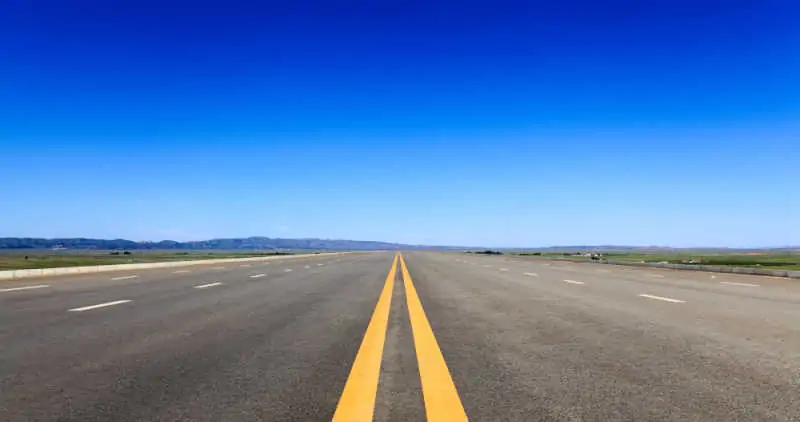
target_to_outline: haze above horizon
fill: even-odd
[[[249,2],[101,1],[50,1],[6,2],[0,11],[0,170],[0,237],[82,237],[180,241],[260,235],[283,238],[359,239],[425,245],[483,245],[489,247],[528,247],[562,245],[658,245],[680,247],[776,247],[800,244],[800,26],[800,3],[787,0],[748,1],[592,2],[390,2]]]

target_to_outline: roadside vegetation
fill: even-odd
[[[478,254],[489,255],[502,255],[503,253],[504,252],[493,250],[484,250],[482,251],[467,251],[466,253]]]
[[[10,251],[0,251],[0,270],[33,269],[82,266],[145,263],[195,260],[256,257],[293,254],[297,251],[176,251],[172,250],[168,251],[137,250],[131,251],[81,251],[63,250],[59,251],[45,250],[12,250]],[[313,253],[310,251],[303,251],[303,253]]]
[[[782,270],[800,270],[800,253],[751,252],[747,253],[715,253],[686,251],[666,252],[628,252],[616,251],[612,252],[594,251],[571,251],[569,252],[517,252],[516,255],[529,256],[539,256],[547,258],[562,258],[594,260],[600,259],[614,261],[660,263],[695,265],[725,266]]]

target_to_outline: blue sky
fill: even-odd
[[[505,246],[588,244],[771,246],[800,244],[800,25],[800,4],[795,1],[431,2],[327,2],[11,1],[0,5],[0,165],[0,236],[129,238],[147,240],[251,236],[340,238],[434,244]]]

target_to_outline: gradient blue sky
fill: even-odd
[[[793,0],[728,1],[394,2],[270,2],[68,1],[0,0],[0,236],[131,238],[137,240],[184,240],[234,236],[315,237],[461,245],[522,246],[589,244],[768,246],[800,244],[800,18],[800,3]]]

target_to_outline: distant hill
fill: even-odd
[[[0,249],[49,249],[58,248],[88,250],[94,249],[99,250],[169,250],[173,249],[188,250],[263,250],[286,249],[317,250],[388,250],[411,249],[451,249],[453,248],[410,245],[373,241],[336,240],[320,239],[294,239],[259,237],[216,239],[199,241],[181,242],[166,240],[155,242],[139,242],[123,239],[60,238],[53,239],[33,238],[0,238]]]
[[[362,251],[373,250],[399,250],[403,249],[430,250],[468,250],[487,249],[482,247],[429,246],[425,245],[413,245],[373,241],[340,240],[320,239],[315,238],[297,239],[261,237],[250,237],[246,238],[227,238],[185,242],[166,240],[155,242],[139,242],[123,239],[59,238],[54,239],[34,238],[0,238],[0,249],[48,249],[61,248],[73,250],[246,250],[356,250]],[[659,246],[577,245],[573,246],[562,246],[523,248],[491,248],[496,250],[513,251],[545,251],[558,252],[595,250],[610,252],[614,251],[657,252],[681,251],[706,252],[733,252],[766,251],[790,253],[800,251],[800,246],[791,246],[772,248],[741,249],[720,247],[696,248],[675,248]]]

